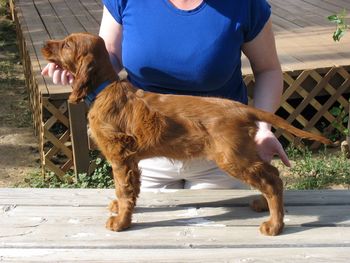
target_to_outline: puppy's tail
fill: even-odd
[[[278,116],[274,114],[257,109],[249,107],[247,108],[249,108],[248,112],[255,117],[255,121],[261,121],[269,123],[288,132],[301,138],[309,139],[318,141],[324,144],[330,145],[333,144],[332,141],[320,135],[314,134],[310,132],[304,131],[300,129],[296,128],[288,123],[288,122]]]

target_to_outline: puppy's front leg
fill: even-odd
[[[111,216],[108,220],[106,224],[107,228],[113,231],[120,231],[128,228],[131,224],[133,210],[136,204],[136,200],[138,196],[140,189],[140,172],[136,163],[130,161],[122,163],[112,163],[112,167],[116,191],[117,201],[111,201],[115,204],[113,205],[118,208],[118,216]],[[117,202],[117,205],[114,203]]]

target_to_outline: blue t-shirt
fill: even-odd
[[[177,9],[167,0],[103,0],[104,4],[117,22],[123,26],[122,53],[122,63],[128,73],[129,80],[137,87],[153,92],[164,93],[194,95],[223,97],[247,103],[247,92],[242,78],[241,67],[241,47],[243,43],[253,40],[263,28],[271,14],[270,7],[266,0],[205,0],[195,9],[188,11]]]

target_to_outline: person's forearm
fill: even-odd
[[[112,53],[109,52],[109,54],[110,60],[114,69],[117,74],[123,69],[122,65],[117,56]]]
[[[103,9],[103,14],[102,18],[99,32],[99,36],[104,39],[106,48],[109,54],[110,60],[117,75],[123,68],[121,58],[121,52],[122,30],[122,25],[118,23],[105,6]]]
[[[254,99],[254,107],[273,113],[277,110],[280,105],[281,96],[283,91],[283,77],[282,73],[280,69],[276,69],[256,74],[255,78]],[[258,122],[259,128],[266,128],[270,129],[270,125],[263,122]]]

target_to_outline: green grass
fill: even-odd
[[[61,181],[54,173],[47,173],[45,178],[39,173],[34,173],[29,175],[25,178],[23,183],[15,185],[15,187],[21,187],[44,188],[113,188],[114,186],[113,178],[112,174],[111,167],[106,161],[99,158],[95,160],[97,167],[92,175],[80,174],[78,177],[78,181],[72,173],[67,174]]]
[[[292,183],[288,184],[287,188],[292,189],[304,190],[309,189],[324,189],[336,186],[350,187],[350,160],[346,158],[344,154],[338,151],[336,152],[331,152],[326,150],[320,150],[317,154],[313,154],[310,150],[297,148],[293,147],[289,147],[288,152],[290,159],[294,161],[294,165],[290,170],[289,176],[293,178]]]

